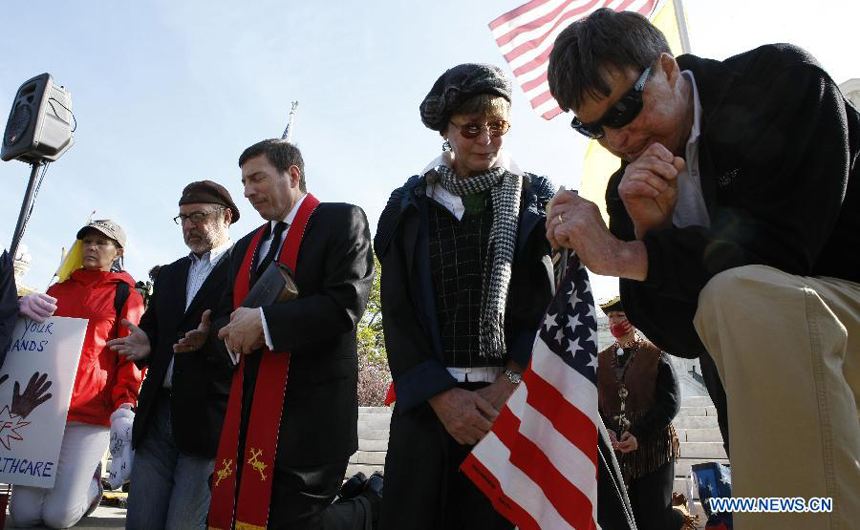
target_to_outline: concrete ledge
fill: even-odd
[[[717,420],[715,416],[678,416],[673,421],[673,423],[677,429],[699,429],[718,428]]]
[[[676,429],[680,441],[685,442],[717,442],[722,443],[722,436],[718,428],[700,428],[696,429]]]

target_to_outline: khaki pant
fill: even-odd
[[[843,280],[794,276],[766,266],[754,265],[727,270],[714,277],[701,292],[694,322],[699,336],[714,359],[727,394],[732,470],[732,494],[737,497],[833,497],[832,514],[782,514],[734,513],[735,529],[848,529],[860,526],[860,426],[857,403],[860,373],[860,285]]]

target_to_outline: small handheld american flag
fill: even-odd
[[[597,335],[595,309],[586,269],[572,252],[566,262],[567,271],[547,311],[534,343],[532,358],[520,384],[502,409],[492,428],[461,465],[461,469],[491,500],[497,510],[521,529],[597,529],[597,509],[598,427],[601,423],[597,402]]]

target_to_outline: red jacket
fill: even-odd
[[[116,273],[78,269],[65,281],[50,287],[46,293],[58,299],[55,315],[89,319],[74,386],[68,420],[91,424],[109,426],[111,413],[124,403],[136,403],[142,377],[141,371],[130,361],[107,348],[104,344],[110,339],[129,334],[129,330],[116,321],[116,310],[114,305],[117,283],[122,282],[129,284],[129,297],[121,312],[122,317],[137,325],[143,312],[143,299],[134,288],[134,280],[127,272]]]

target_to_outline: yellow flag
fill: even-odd
[[[54,275],[57,279],[58,284],[69,278],[72,273],[83,266],[82,241],[76,239],[67,253],[63,247],[60,264]]]
[[[620,166],[620,160],[605,149],[596,141],[591,140],[587,149],[581,174],[580,195],[588,200],[597,204],[604,218],[608,222],[608,216],[606,211],[605,194],[609,178]],[[681,30],[680,30],[673,0],[667,0],[650,20],[664,34],[674,55],[679,55],[683,53]]]
[[[67,280],[73,272],[83,267],[83,242],[77,238],[67,253],[64,246],[61,252],[61,257],[60,264],[53,277],[57,278],[57,284]],[[93,211],[86,223],[85,226],[91,224],[93,215],[97,212]]]

